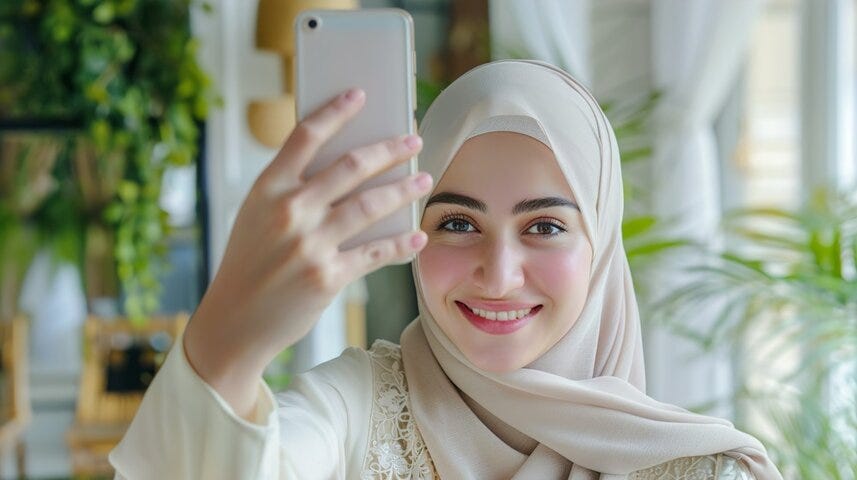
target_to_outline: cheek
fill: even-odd
[[[467,278],[469,261],[470,256],[465,249],[430,243],[419,253],[420,274],[422,286],[429,305],[444,301],[443,300],[453,289]]]
[[[579,248],[569,251],[558,251],[542,253],[532,256],[530,264],[532,274],[530,277],[533,281],[537,281],[541,290],[555,302],[558,306],[574,298],[578,299],[587,295],[589,279],[591,256],[586,249]],[[569,296],[569,292],[576,293]]]

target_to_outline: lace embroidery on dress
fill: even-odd
[[[671,461],[649,468],[635,472],[628,476],[629,480],[754,480],[754,476],[749,472],[742,462],[722,454],[714,455],[682,458]]]
[[[368,352],[371,360],[373,375],[374,392],[367,451],[362,470],[361,479],[421,479],[428,480],[439,479],[422,438],[410,413],[407,384],[401,359],[400,346],[384,340],[376,340]]]
[[[438,476],[423,440],[411,416],[408,395],[408,389],[401,358],[401,351],[399,345],[383,340],[377,340],[368,351],[372,366],[374,391],[369,433],[370,438],[361,474],[363,480],[389,479],[396,480],[408,479],[439,480]],[[724,454],[681,458],[629,474],[628,480],[756,480],[743,463]]]

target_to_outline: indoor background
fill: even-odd
[[[561,66],[588,86],[605,110],[619,138],[625,185],[624,239],[642,309],[649,395],[660,400],[727,418],[766,442],[786,478],[855,479],[857,460],[857,148],[856,0],[418,0],[404,1],[364,0],[4,0],[0,6],[0,441],[2,478],[58,478],[111,476],[104,457],[121,435],[163,355],[194,309],[218,265],[241,200],[294,124],[291,19],[303,8],[402,8],[414,18],[419,99],[419,116],[446,84],[476,65],[499,58],[536,58]],[[338,355],[348,345],[368,347],[378,337],[394,341],[416,312],[410,265],[378,270],[344,290],[308,336],[270,365],[265,379],[276,389],[286,387],[291,376]]]

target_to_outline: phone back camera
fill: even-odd
[[[318,24],[318,21],[315,19],[310,19],[308,22],[308,26],[310,29],[314,29],[317,28]]]

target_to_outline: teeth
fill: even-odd
[[[523,317],[529,314],[532,309],[530,308],[518,310],[498,312],[491,311],[475,308],[471,310],[479,316],[490,320],[503,321],[515,320]]]

